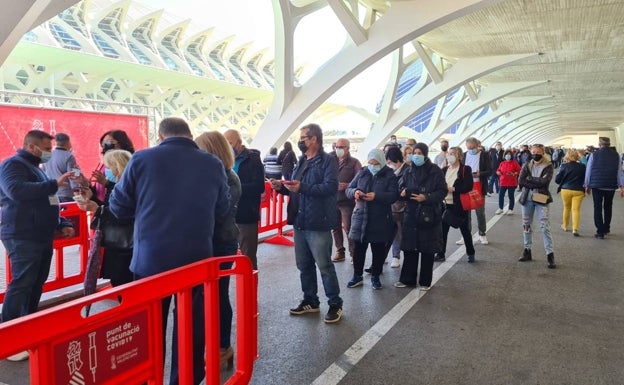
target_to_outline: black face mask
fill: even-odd
[[[543,155],[539,154],[533,154],[532,157],[534,161],[539,162],[540,162],[543,157]]]
[[[441,151],[446,152],[448,150],[448,146],[441,146]]]
[[[115,144],[111,143],[104,143],[103,145],[102,154],[106,153],[107,151],[115,149]]]
[[[302,141],[298,141],[298,147],[301,152],[305,154],[307,152],[308,148],[304,140],[300,140]]]

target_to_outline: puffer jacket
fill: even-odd
[[[300,189],[298,193],[293,193],[282,186],[278,193],[290,196],[287,211],[287,223],[293,225],[296,230],[329,231],[337,226],[337,217],[336,213],[338,181],[338,165],[336,157],[326,153],[321,149],[312,159],[306,159],[305,155],[300,158],[293,172],[293,180],[300,180]]]
[[[398,187],[398,182],[393,170],[385,165],[374,177],[371,172],[366,168],[361,169],[345,191],[346,195],[349,199],[354,199],[355,192],[359,190],[365,193],[374,192],[376,198],[372,201],[359,200],[356,205],[352,215],[349,239],[360,242],[386,242],[391,241],[394,235],[394,222],[392,216],[391,204],[397,200],[399,196]]]
[[[549,185],[554,173],[554,169],[549,157],[545,156],[543,157],[544,167],[539,177],[533,177],[532,172],[535,162],[533,159],[525,163],[520,173],[519,180],[519,185],[523,190],[518,202],[523,205],[529,200],[534,192],[548,195],[547,205],[553,201],[552,195],[549,190]]]
[[[443,238],[441,217],[442,209],[442,202],[448,191],[444,175],[441,169],[426,157],[424,166],[417,167],[412,164],[409,168],[405,170],[402,180],[399,186],[400,191],[405,190],[405,197],[400,196],[400,199],[408,201],[404,214],[401,245],[401,250],[417,250],[424,253],[439,253],[443,252]],[[416,216],[418,213],[420,204],[433,206],[440,213],[435,224],[426,228],[419,228],[416,223]],[[427,199],[421,203],[410,199],[411,193],[421,193],[426,195]]]

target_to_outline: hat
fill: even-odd
[[[599,145],[604,146],[610,146],[610,138],[608,137],[599,137]]]
[[[421,142],[419,142],[415,145],[415,149],[419,149],[426,158],[428,155],[428,147],[425,143]]]
[[[367,160],[375,159],[381,165],[385,165],[385,156],[384,152],[380,149],[373,149],[368,153]]]

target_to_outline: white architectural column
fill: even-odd
[[[276,144],[281,144],[304,120],[336,91],[372,64],[405,44],[426,33],[453,20],[502,1],[500,0],[464,0],[460,2],[453,0],[423,1],[418,0],[393,2],[388,11],[367,30],[367,40],[359,45],[349,42],[340,52],[330,59],[296,92],[290,93],[277,88],[282,87],[292,87],[293,78],[284,72],[292,68],[293,56],[293,34],[296,23],[295,9],[288,0],[273,0],[276,25],[276,79],[275,100],[264,122],[252,143],[252,147],[266,149]]]

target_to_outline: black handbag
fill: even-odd
[[[96,229],[100,230],[102,234],[102,238],[101,243],[102,247],[119,250],[131,250],[133,247],[133,243],[134,221],[119,220],[110,213],[105,212],[104,206],[101,206]]]
[[[458,228],[463,224],[466,219],[465,217],[462,217],[453,212],[453,210],[447,209],[443,212],[442,217],[442,223],[454,228]]]
[[[431,227],[439,223],[441,219],[440,211],[440,207],[437,205],[419,204],[416,211],[416,214],[415,218],[417,227],[426,228]]]

